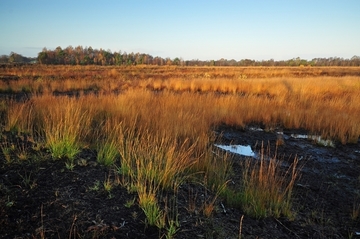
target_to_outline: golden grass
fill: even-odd
[[[31,118],[32,116],[32,112],[33,108],[31,102],[17,102],[13,100],[10,100],[7,106],[5,123],[4,127],[6,131],[19,132],[19,131],[24,132],[32,132],[33,119]]]
[[[87,96],[87,101],[91,101],[95,108],[102,108],[104,112],[120,115],[131,123],[136,119],[147,124],[154,130],[169,132],[173,135],[182,135],[185,131],[196,130],[195,134],[206,131],[210,125],[215,125],[221,122],[231,124],[241,125],[253,121],[261,122],[265,124],[281,124],[289,128],[297,128],[302,127],[332,137],[338,137],[345,143],[348,139],[355,138],[360,133],[356,123],[360,112],[357,103],[360,97],[359,90],[360,86],[358,78],[347,77],[342,79],[334,78],[321,78],[316,80],[310,79],[269,79],[247,80],[241,83],[237,94],[218,95],[217,91],[204,94],[196,94],[187,91],[175,94],[171,91],[164,91],[157,94],[147,90],[129,90],[119,96],[112,95],[92,96]],[[187,122],[193,119],[192,125],[198,125],[189,130],[184,127],[175,127],[178,121]],[[156,114],[156,120],[146,120],[152,123],[145,122],[147,117]],[[198,115],[198,117],[192,117],[192,113]],[[209,82],[203,81],[204,86]],[[226,80],[222,83],[226,86]],[[219,87],[209,87],[217,89]]]
[[[39,133],[44,135],[46,144],[55,158],[67,157],[68,159],[73,160],[75,156],[80,150],[84,142],[82,140],[89,132],[89,127],[91,123],[91,118],[89,114],[90,112],[84,109],[82,105],[87,102],[73,98],[49,96],[48,95],[43,97],[37,97],[33,98],[33,102],[38,121],[41,125],[38,127],[43,131]]]
[[[25,66],[21,68],[6,68],[3,74],[18,75],[21,79],[0,82],[0,91],[5,92],[32,92],[30,100],[24,102],[12,101],[6,102],[3,110],[6,130],[25,131],[44,140],[55,158],[66,157],[73,160],[82,148],[89,147],[98,151],[98,161],[106,165],[116,167],[121,175],[122,185],[136,190],[140,205],[147,216],[148,223],[163,228],[166,223],[167,212],[161,210],[156,197],[163,189],[176,191],[178,186],[186,180],[202,184],[216,195],[204,202],[203,213],[211,217],[217,197],[227,193],[236,196],[234,200],[241,200],[246,210],[258,212],[254,216],[290,214],[292,187],[297,174],[295,162],[286,175],[279,173],[280,165],[276,158],[266,162],[264,151],[259,165],[245,165],[244,182],[244,195],[248,195],[247,200],[233,192],[227,186],[231,164],[226,155],[213,147],[214,138],[213,131],[218,125],[223,124],[240,127],[256,122],[268,127],[279,126],[287,128],[304,128],[315,134],[338,140],[342,143],[357,142],[360,134],[360,109],[357,104],[360,100],[360,77],[356,76],[354,68],[270,68],[188,67],[105,67],[89,66],[83,67],[45,66],[31,67]],[[54,94],[75,92],[77,96],[54,96]],[[262,200],[254,208],[256,197]],[[338,77],[347,71],[350,76]],[[333,76],[321,76],[324,72]],[[90,90],[97,93],[86,94]],[[291,181],[284,181],[289,176]]]

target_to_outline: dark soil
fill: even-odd
[[[335,148],[321,146],[307,139],[299,139],[289,136],[294,133],[306,134],[306,131],[284,130],[284,143],[276,148],[277,130],[261,131],[249,128],[239,129],[224,126],[217,129],[220,143],[250,145],[255,152],[259,150],[262,142],[271,147],[270,152],[277,152],[278,157],[284,159],[284,167],[296,157],[300,158],[301,177],[295,184],[293,207],[295,218],[291,219],[270,217],[262,219],[256,219],[244,214],[241,209],[229,207],[220,197],[216,203],[216,209],[211,217],[204,216],[200,207],[210,194],[207,190],[200,185],[185,182],[180,187],[177,194],[165,191],[158,200],[164,206],[178,211],[180,226],[174,238],[239,238],[239,233],[244,238],[356,238],[356,234],[360,232],[360,216],[353,215],[359,212],[360,194],[360,143],[344,145],[335,143]],[[27,136],[3,132],[2,142],[8,146],[14,144],[15,148],[29,152],[26,160],[16,160],[12,163],[7,163],[2,153],[0,161],[0,238],[79,238],[158,238],[167,233],[165,229],[161,230],[146,225],[145,215],[136,202],[137,195],[128,191],[125,187],[118,185],[113,187],[109,193],[104,190],[103,182],[107,180],[116,181],[116,172],[112,169],[97,164],[95,152],[84,149],[79,155],[73,170],[67,169],[63,160],[52,160],[46,149],[37,147]],[[240,173],[240,161],[245,160],[243,156],[234,155],[232,181],[236,183]],[[11,158],[18,158],[18,150],[11,153]],[[99,188],[94,187],[99,181]],[[135,199],[134,204],[128,203]]]

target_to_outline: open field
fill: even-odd
[[[15,67],[8,66],[0,69],[1,160],[0,197],[0,234],[7,238],[149,238],[352,238],[360,231],[360,150],[359,146],[360,126],[360,67],[247,67],[166,67],[138,66],[124,67],[23,65]],[[254,154],[250,156],[229,153],[215,145],[249,145]]]

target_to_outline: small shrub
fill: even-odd
[[[94,185],[91,187],[89,187],[89,190],[94,191],[99,191],[100,187],[100,181],[96,180],[98,181],[95,181]]]
[[[126,201],[127,202],[123,205],[127,208],[128,208],[132,207],[135,203],[135,199],[136,201],[135,197],[134,199]]]
[[[65,165],[68,170],[73,171],[73,170],[75,166],[76,165],[72,162],[74,161],[68,160],[69,161],[65,162]]]
[[[113,183],[111,181],[109,176],[103,183],[104,190],[109,193],[110,193],[113,187]]]

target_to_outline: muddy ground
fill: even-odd
[[[159,202],[173,209],[175,204],[179,217],[180,226],[174,238],[239,238],[240,233],[243,238],[357,238],[360,231],[359,205],[360,201],[360,143],[344,145],[335,142],[333,147],[324,147],[310,139],[296,138],[294,134],[307,135],[305,130],[283,130],[284,143],[275,149],[279,129],[265,130],[258,126],[248,127],[244,129],[222,126],[217,129],[218,143],[250,145],[254,152],[260,151],[261,142],[271,147],[270,152],[277,152],[278,157],[284,158],[284,166],[296,157],[300,159],[301,177],[295,184],[293,208],[295,215],[294,219],[268,217],[263,219],[256,219],[244,214],[242,210],[230,207],[220,199],[216,203],[216,208],[212,216],[208,218],[200,213],[203,200],[209,193],[200,185],[185,183],[180,186],[177,196],[170,192],[164,192],[162,197],[168,200]],[[160,231],[154,227],[146,226],[144,214],[137,204],[136,195],[119,186],[113,187],[110,193],[104,190],[102,185],[107,179],[114,180],[115,172],[96,163],[96,153],[90,150],[83,150],[78,157],[77,164],[71,172],[66,167],[64,161],[51,159],[49,152],[45,148],[37,149],[32,141],[25,136],[3,132],[2,141],[32,151],[27,156],[28,160],[16,163],[7,164],[2,153],[0,161],[0,238],[158,238],[167,233],[164,229]],[[238,182],[240,171],[240,163],[245,157],[240,155],[233,155],[233,182]],[[190,202],[190,195],[197,200]],[[243,214],[242,227],[240,224]],[[134,203],[129,203],[135,199]]]

